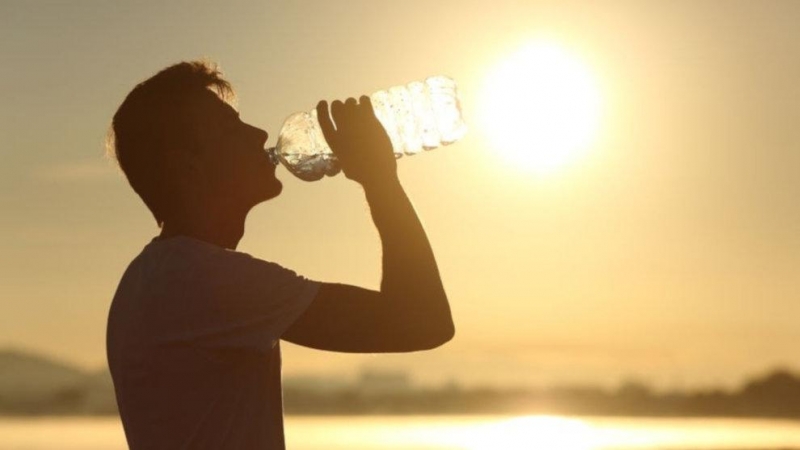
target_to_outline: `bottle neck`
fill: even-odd
[[[277,147],[271,147],[264,150],[267,154],[269,158],[273,165],[279,165],[280,161],[278,157]]]

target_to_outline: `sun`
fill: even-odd
[[[479,119],[494,149],[516,166],[528,169],[541,174],[548,174],[575,160],[589,148],[598,131],[601,113],[601,98],[597,84],[591,72],[580,60],[556,42],[540,40],[529,43],[498,64],[486,76],[480,98]]]

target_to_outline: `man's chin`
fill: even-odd
[[[283,189],[283,185],[280,180],[275,179],[270,185],[266,195],[265,201],[272,199],[280,195]]]

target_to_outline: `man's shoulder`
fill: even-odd
[[[254,257],[247,253],[224,248],[198,239],[184,236],[178,236],[166,239],[155,239],[145,246],[141,253],[132,261],[122,280],[121,287],[127,277],[139,282],[159,286],[179,284],[183,290],[210,289],[214,285],[230,288],[237,284],[255,284],[262,285],[266,282],[297,278],[297,273],[277,263]]]
[[[143,249],[138,258],[141,259],[156,259],[167,255],[173,258],[210,257],[226,255],[229,251],[211,243],[198,239],[182,235],[165,238],[153,238]]]
[[[216,269],[222,269],[231,265],[273,265],[273,263],[256,258],[247,253],[229,249],[198,239],[186,236],[176,236],[165,239],[154,239],[146,245],[140,254],[136,257],[132,263],[154,265],[166,269],[174,269],[178,266],[185,265],[190,265],[196,270],[207,265],[212,266]]]

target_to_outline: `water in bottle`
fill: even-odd
[[[423,82],[419,81],[375,92],[370,97],[376,118],[381,122],[391,141],[396,158],[454,143],[466,134],[466,126],[463,120],[456,84],[452,79],[444,76],[429,77]],[[324,138],[314,109],[309,112],[300,112],[290,115],[282,126],[276,146],[267,150],[275,164],[279,162],[298,178],[308,181],[314,181],[326,176],[336,175],[340,170],[336,159]]]

